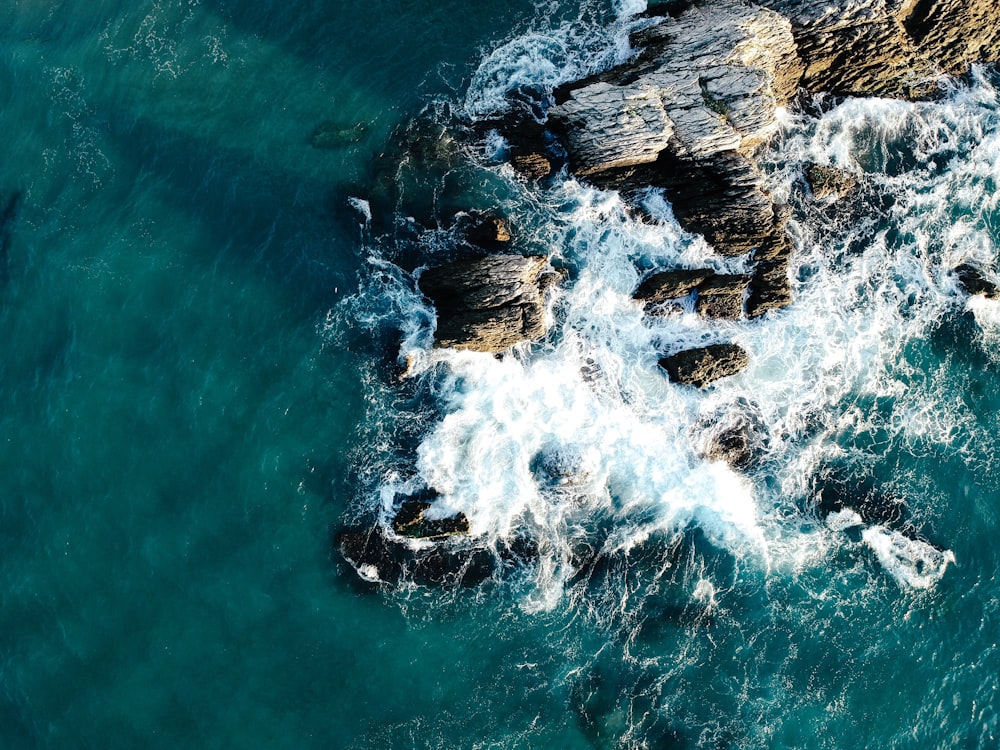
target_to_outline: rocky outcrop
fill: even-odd
[[[544,303],[545,290],[559,276],[543,256],[495,255],[473,260],[464,260],[424,271],[418,282],[420,289],[433,303],[437,311],[438,321],[435,337],[437,346],[496,353],[522,342],[538,339],[546,334]]]
[[[737,374],[749,364],[749,359],[745,350],[734,344],[719,344],[711,346],[682,351],[659,360],[659,365],[667,371],[671,380],[680,384],[702,388],[722,378]]]
[[[938,75],[964,73],[973,61],[996,61],[1000,52],[1000,6],[991,0],[782,0],[757,0],[759,4],[775,10],[791,22],[799,54],[806,65],[801,85],[809,91],[843,94],[921,97],[934,92]]]
[[[679,269],[655,274],[641,284],[633,297],[646,303],[647,310],[651,311],[669,301],[696,294],[695,309],[701,315],[712,318],[738,319],[742,316],[744,298],[752,278],[748,275],[720,275],[710,269]]]
[[[729,256],[751,253],[762,262],[750,283],[748,315],[759,315],[791,302],[787,265],[790,248],[784,231],[785,217],[765,189],[762,176],[753,158],[753,150],[777,131],[776,109],[789,103],[804,71],[788,20],[769,10],[746,2],[714,2],[671,4],[671,18],[635,34],[631,42],[642,50],[636,59],[623,66],[558,89],[549,117],[565,140],[571,170],[600,186],[626,189],[649,186],[663,187],[678,220],[687,230],[703,235],[718,253]],[[713,317],[740,318],[748,279],[715,280],[698,292],[698,312]]]
[[[989,299],[996,300],[1000,299],[1000,289],[996,283],[985,276],[982,270],[970,264],[963,264],[953,269],[960,283],[969,295],[982,295]]]

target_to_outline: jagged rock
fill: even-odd
[[[668,300],[681,298],[689,295],[703,282],[714,275],[714,271],[710,269],[680,269],[656,273],[641,283],[633,298],[652,304],[661,303]]]
[[[749,363],[749,358],[745,350],[734,344],[720,344],[683,351],[662,359],[658,362],[668,373],[672,381],[682,384],[702,388],[720,379],[741,372]]]
[[[996,283],[986,278],[981,269],[969,264],[962,264],[954,269],[960,283],[970,295],[982,294],[988,299],[996,300],[1000,298],[1000,290]]]
[[[473,212],[469,216],[471,223],[466,232],[467,241],[487,249],[501,248],[511,242],[512,238],[508,223],[504,218],[488,213]]]
[[[470,529],[468,519],[462,512],[453,517],[438,519],[427,519],[424,514],[433,506],[430,502],[418,501],[408,501],[403,504],[393,520],[392,525],[394,531],[401,536],[418,539],[437,540],[453,536],[468,534]]]
[[[495,255],[473,260],[464,260],[424,271],[419,280],[419,287],[436,306],[438,318],[436,341],[437,346],[496,353],[522,342],[540,338],[545,335],[544,308],[544,292],[558,275],[543,256]]]
[[[737,319],[742,316],[744,295],[752,278],[748,275],[715,275],[698,285],[695,310],[704,317],[716,318]]]
[[[696,429],[700,432],[695,438],[700,447],[702,455],[712,461],[724,461],[737,470],[746,470],[758,463],[769,448],[770,436],[767,426],[758,408],[745,399],[741,398],[699,421]]]
[[[556,105],[548,113],[556,128],[564,134],[572,171],[603,187],[628,188],[650,185],[663,187],[683,228],[700,234],[723,255],[741,255],[770,242],[784,231],[750,153],[777,130],[776,111],[789,102],[803,71],[788,21],[768,10],[748,4],[710,0],[683,10],[675,17],[637,33],[631,41],[642,50],[633,62],[555,90]]]
[[[557,104],[548,113],[565,134],[572,169],[576,174],[587,175],[615,168],[653,162],[667,147],[678,156],[692,160],[704,159],[721,152],[751,149],[776,132],[775,108],[789,102],[802,72],[789,22],[777,14],[753,5],[715,0],[684,11],[675,19],[646,29],[633,36],[633,46],[645,49],[633,62],[563,88],[554,93]]]
[[[919,98],[935,91],[935,78],[942,73],[957,74],[965,72],[972,61],[996,61],[1000,49],[1000,7],[992,0],[783,0],[757,0],[790,20],[800,55],[806,64],[802,85],[809,90],[855,95],[883,95]]]
[[[747,275],[720,275],[709,269],[679,269],[655,274],[644,281],[635,293],[634,298],[647,303],[647,311],[658,311],[668,300],[681,298],[697,292],[695,308],[698,313],[706,317],[734,319],[741,317],[743,310],[743,300],[751,278]]]
[[[788,306],[792,301],[792,290],[787,258],[779,258],[772,260],[760,261],[755,268],[746,305],[747,316],[751,318],[759,317],[772,310]]]
[[[821,200],[833,196],[840,198],[845,196],[855,189],[858,184],[857,178],[847,171],[828,166],[816,164],[812,164],[807,167],[806,176],[812,193],[814,197]]]

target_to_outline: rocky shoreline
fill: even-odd
[[[720,257],[746,259],[747,274],[720,274],[709,268],[654,268],[633,294],[649,315],[665,314],[680,299],[693,297],[696,312],[708,319],[756,319],[792,304],[791,268],[792,242],[785,229],[791,211],[770,195],[758,158],[778,129],[779,113],[803,93],[920,98],[935,96],[941,75],[965,73],[971,64],[1000,58],[1000,6],[977,0],[672,0],[651,2],[645,21],[629,40],[636,53],[628,63],[548,91],[516,91],[507,111],[478,123],[478,130],[495,129],[507,140],[509,162],[528,180],[544,180],[564,165],[571,174],[598,187],[619,190],[627,202],[648,188],[662,189],[681,227],[702,237]],[[562,277],[544,258],[507,252],[512,235],[503,217],[480,216],[465,237],[483,253],[422,271],[416,283],[437,313],[435,346],[495,353],[545,337],[546,291]],[[432,501],[404,497],[391,524],[393,537],[379,528],[346,530],[339,539],[340,552],[367,578],[389,581],[407,572],[438,583],[478,581],[488,566],[482,549],[463,553],[458,547],[413,550],[405,541],[438,542],[470,533],[467,518],[425,519]],[[767,431],[750,404],[706,427],[705,456],[745,471],[767,449]],[[658,362],[672,382],[701,389],[741,371],[750,362],[746,351],[733,343],[720,343],[670,354]],[[825,165],[804,165],[814,201],[835,201],[853,193],[858,178]],[[1000,297],[988,271],[961,265],[955,276],[969,293]],[[819,510],[840,511],[842,506],[819,498]]]

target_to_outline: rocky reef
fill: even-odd
[[[682,228],[702,236],[718,257],[717,267],[737,268],[741,273],[722,273],[710,268],[652,268],[633,295],[649,315],[665,313],[681,298],[692,298],[695,311],[708,320],[752,320],[792,305],[792,241],[786,230],[791,211],[771,194],[759,160],[764,146],[777,134],[782,110],[798,105],[802,92],[923,98],[936,95],[941,75],[965,73],[973,62],[1000,60],[1000,5],[980,0],[653,0],[630,39],[635,55],[626,63],[551,90],[511,90],[508,109],[467,127],[474,134],[498,130],[507,142],[505,158],[526,180],[543,181],[563,169],[598,187],[618,190],[628,202],[651,187],[662,190]],[[467,213],[465,238],[478,252],[416,273],[419,291],[433,304],[437,318],[435,346],[493,353],[546,336],[546,291],[562,277],[544,257],[514,253],[510,226],[500,216]],[[402,579],[462,585],[482,581],[503,558],[476,546],[466,517],[434,518],[433,497],[410,499],[397,508],[391,522],[344,531],[337,542],[343,556],[368,580],[390,582]],[[741,399],[707,420],[691,438],[705,458],[748,471],[768,454],[770,437],[765,422],[751,402]],[[749,363],[749,353],[734,343],[718,343],[664,355],[658,363],[673,383],[702,389],[742,371]],[[826,514],[850,510],[866,522],[898,523],[902,504],[869,493],[866,503],[849,505],[839,477],[827,477],[814,494],[815,505]],[[861,190],[856,176],[826,165],[802,164],[813,199],[828,205]],[[964,264],[953,270],[959,284],[969,293],[1000,297],[990,271]],[[362,134],[350,128],[323,123],[311,139],[317,148],[331,148]],[[561,462],[539,460],[531,469],[553,487],[562,488],[568,471]],[[450,170],[461,149],[432,154]]]

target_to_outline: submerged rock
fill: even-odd
[[[368,130],[368,124],[364,122],[359,122],[346,125],[333,121],[325,121],[316,126],[310,138],[310,143],[315,149],[326,150],[341,148],[358,143],[364,139]]]
[[[858,181],[854,175],[847,171],[824,165],[812,164],[807,167],[806,176],[812,193],[814,197],[821,200],[833,196],[841,198],[847,195],[857,187]]]
[[[506,219],[493,213],[472,212],[468,215],[470,224],[466,232],[466,236],[469,242],[487,249],[494,249],[506,246],[511,242],[512,237],[509,225]]]
[[[479,546],[441,544],[415,549],[403,542],[387,538],[379,526],[369,528],[348,528],[338,534],[335,543],[340,553],[351,565],[361,578],[369,582],[395,585],[402,581],[411,581],[425,585],[448,586],[475,586],[492,576],[495,565],[493,556],[489,550]]]
[[[1000,289],[995,282],[985,277],[982,270],[970,264],[962,264],[954,269],[959,281],[969,295],[983,295],[988,299],[996,300],[1000,298]]]
[[[740,398],[709,416],[700,420],[697,426],[696,442],[700,444],[701,453],[708,459],[714,461],[723,461],[738,470],[746,470],[758,464],[770,447],[770,434],[759,408],[744,398]]]
[[[545,258],[539,256],[495,255],[478,259],[460,261],[423,272],[418,282],[421,290],[436,306],[438,318],[436,341],[437,346],[496,353],[522,342],[538,339],[545,335],[544,308],[545,290],[559,276]]]
[[[671,380],[680,384],[702,388],[722,378],[739,373],[750,363],[746,351],[736,344],[718,344],[710,346],[682,351],[660,360],[658,364],[667,371]]]

